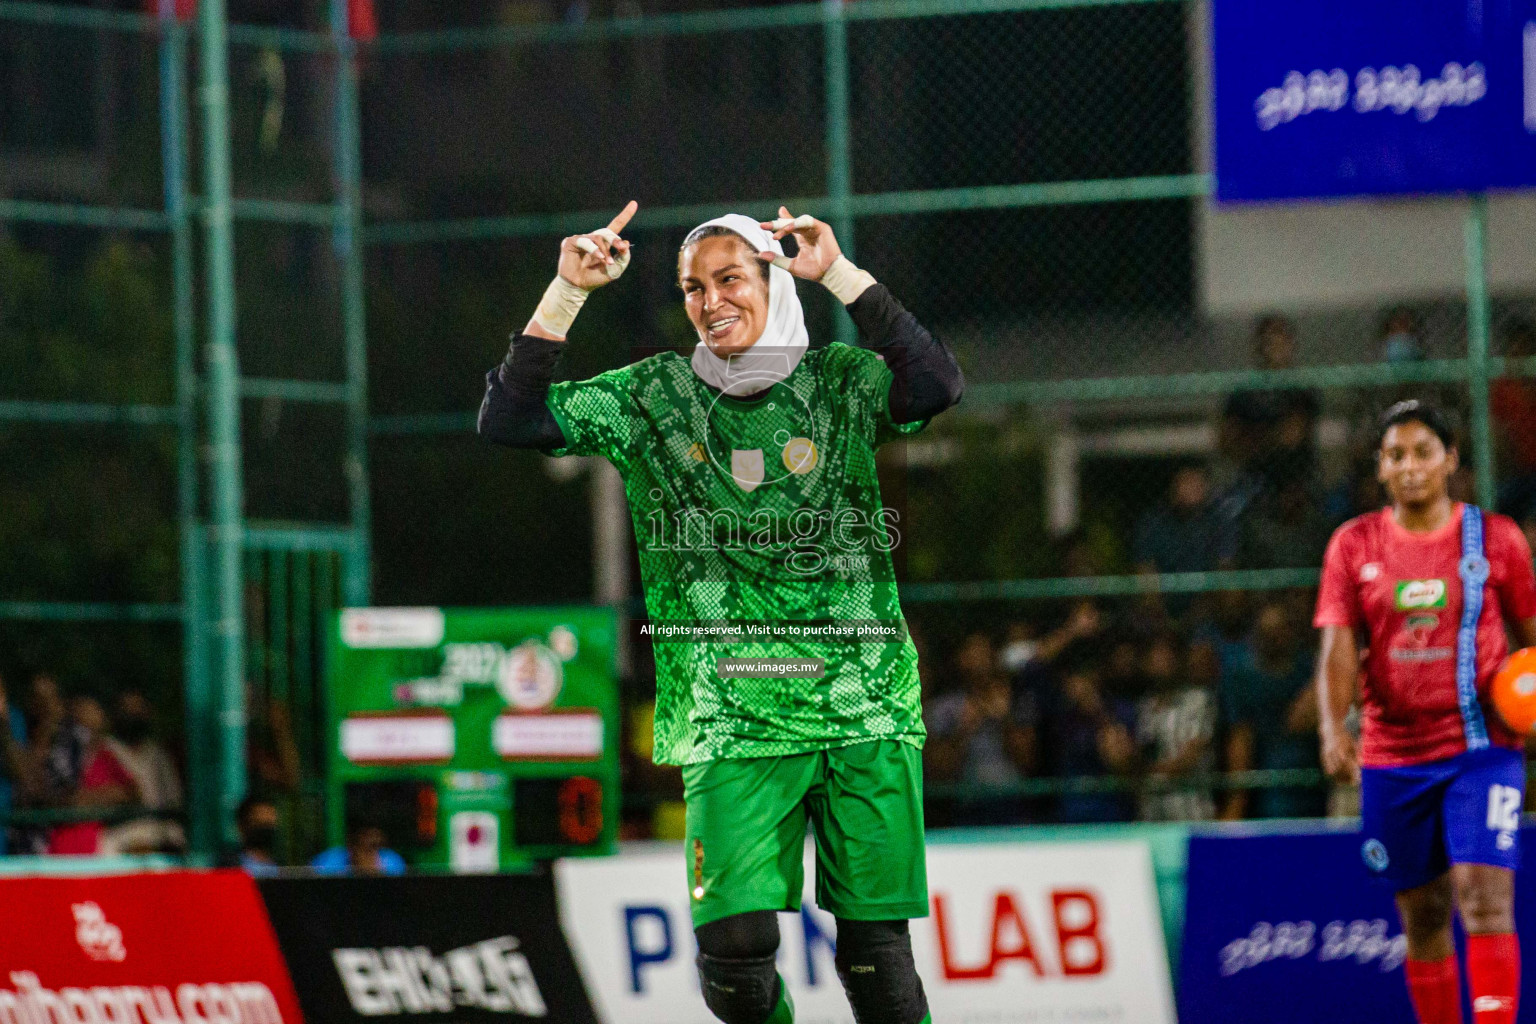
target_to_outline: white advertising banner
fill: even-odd
[[[1175,1015],[1149,850],[1144,842],[933,845],[928,850],[930,917],[912,921],[913,950],[936,1023],[943,1024],[1062,1024],[1069,1022],[1173,1024]],[[715,1024],[699,993],[683,849],[559,861],[556,874],[562,921],[602,1020],[609,1024]],[[834,919],[814,905],[814,852],[808,844],[804,901],[800,914],[781,914],[780,971],[790,986],[797,1009],[796,1024],[854,1024],[833,965]]]

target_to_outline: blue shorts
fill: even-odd
[[[1394,768],[1362,768],[1361,779],[1362,857],[1370,871],[1398,891],[1415,888],[1443,875],[1453,863],[1475,863],[1515,869],[1519,861],[1519,826],[1524,797],[1525,770],[1523,751],[1491,747],[1428,763]]]

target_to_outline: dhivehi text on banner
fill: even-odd
[[[1186,914],[1180,969],[1179,1007],[1181,1019],[1206,1024],[1292,1024],[1297,1021],[1371,1021],[1380,1024],[1414,1024],[1403,972],[1407,946],[1389,888],[1368,871],[1358,831],[1319,831],[1284,835],[1192,836],[1189,849]],[[1516,885],[1517,931],[1536,935],[1536,882],[1523,867]],[[1536,973],[1527,957],[1522,985],[1528,992],[1536,985]],[[1536,1022],[1536,1007],[1524,1002],[1518,1019],[1525,1024]],[[1526,845],[1536,840],[1536,829],[1525,828],[1520,836]]]
[[[1212,0],[1216,194],[1223,201],[1474,191],[1536,186],[1536,0]]]

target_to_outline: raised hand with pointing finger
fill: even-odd
[[[621,274],[629,247],[620,236],[637,209],[631,203],[604,229],[562,240],[559,271],[527,331],[513,335],[506,356],[489,373],[476,431],[497,444],[562,457],[604,458],[621,478],[634,521],[639,572],[651,621],[711,621],[737,608],[760,620],[894,621],[884,637],[752,641],[763,656],[817,654],[815,678],[794,679],[796,700],[719,670],[717,652],[700,643],[656,643],[656,762],[686,767],[697,992],[721,1021],[789,1022],[794,1010],[771,951],[779,943],[776,916],[760,902],[763,888],[796,894],[807,826],[828,842],[823,860],[839,879],[838,963],[854,1020],[917,1024],[931,1020],[904,918],[928,913],[920,784],[923,726],[916,652],[904,641],[894,575],[874,450],[913,433],[960,400],[964,379],[953,353],[889,292],[846,258],[830,225],[784,207],[765,222],[735,211],[708,218],[683,235],[675,255],[681,311],[697,339],[687,351],[669,346],[628,359],[587,379],[559,379],[564,336],[587,293]],[[818,281],[841,299],[860,343],[813,346],[797,278]],[[782,526],[827,515],[841,523],[849,512],[868,525],[836,554],[786,551]],[[810,799],[804,766],[835,754],[844,785],[834,799]],[[665,321],[649,316],[614,325],[615,339],[652,349]],[[975,709],[978,727],[1009,714],[1007,686]],[[881,825],[879,864],[861,854],[856,833],[872,819]],[[780,827],[784,799],[814,808],[791,828]],[[522,487],[508,497],[536,511],[544,501],[536,489]],[[716,523],[752,523],[723,544]],[[703,514],[709,525],[702,542],[683,525]],[[799,244],[793,258],[779,244],[790,233]]]
[[[607,225],[592,232],[567,237],[561,240],[558,271],[525,330],[526,334],[553,340],[563,340],[587,296],[593,291],[619,277],[627,267],[631,256],[631,243],[619,236],[639,207],[632,199]]]
[[[778,219],[759,222],[762,228],[772,231],[774,240],[778,240],[789,234],[794,236],[799,250],[794,258],[778,256],[770,252],[759,252],[758,258],[787,270],[796,277],[820,282],[836,295],[844,305],[850,304],[875,282],[873,276],[858,268],[844,256],[830,225],[809,215],[794,216],[781,204]]]
[[[619,236],[638,209],[638,202],[631,200],[605,227],[586,234],[570,236],[562,240],[560,248],[559,271],[560,276],[580,288],[590,291],[617,279],[628,265],[632,244]]]

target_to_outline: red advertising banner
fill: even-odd
[[[241,871],[209,871],[80,878],[0,878],[0,1024],[303,1024],[298,1002],[261,898],[250,878]]]

